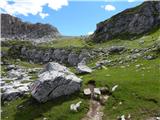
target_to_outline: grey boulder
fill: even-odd
[[[7,68],[8,71],[14,69],[16,69],[16,66],[14,65],[8,65]]]
[[[145,59],[148,60],[152,60],[156,58],[155,56],[149,55],[148,56],[144,56]]]
[[[122,51],[126,48],[123,46],[113,46],[109,48],[109,52],[112,53],[117,53]]]
[[[78,54],[71,52],[68,57],[68,63],[73,66],[76,66],[79,62],[79,58]]]
[[[22,96],[24,96],[25,92],[23,91],[17,91],[13,92],[7,93],[2,93],[1,96],[1,100],[4,101],[9,101],[14,100]]]
[[[81,84],[82,80],[75,75],[74,73],[70,72],[68,68],[66,68],[66,67],[54,62],[51,62],[47,64],[44,69],[39,75],[39,79],[36,81],[30,86],[31,94],[38,102],[45,102],[47,101],[58,97],[70,95],[75,92],[80,90],[81,86]]]

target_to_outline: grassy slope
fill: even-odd
[[[125,114],[131,114],[132,118],[137,120],[140,119],[144,120],[143,119],[148,116],[153,115],[160,112],[160,87],[159,89],[160,83],[160,70],[158,65],[160,61],[160,59],[156,59],[156,60],[149,61],[143,60],[139,60],[135,63],[130,64],[128,68],[125,64],[126,68],[121,68],[120,66],[110,67],[109,66],[107,70],[104,69],[95,71],[91,74],[84,77],[85,82],[86,84],[88,80],[93,79],[97,81],[97,86],[102,86],[106,85],[113,86],[117,84],[120,86],[114,94],[113,93],[114,97],[110,97],[109,100],[105,106],[105,113],[104,120],[108,119],[111,120],[115,120],[117,116]],[[143,68],[146,70],[138,69],[134,66],[137,64],[143,64]],[[119,102],[122,102],[122,105],[118,105]],[[154,103],[154,99],[156,103]]]
[[[106,103],[105,108],[104,115],[104,119],[115,120],[118,115],[127,114],[131,114],[132,118],[138,120],[138,119],[142,120],[146,117],[154,115],[159,113],[160,109],[160,87],[159,89],[160,83],[160,73],[159,75],[160,70],[158,65],[160,60],[160,58],[150,61],[145,60],[141,60],[141,59],[134,63],[131,63],[129,67],[125,63],[126,68],[123,68],[119,65],[112,67],[107,67],[107,70],[103,69],[94,71],[94,72],[88,75],[83,76],[84,83],[83,81],[84,86],[82,87],[86,87],[87,81],[92,79],[96,80],[97,86],[103,86],[107,85],[112,86],[118,84],[119,86],[115,93],[114,92],[114,97],[110,97],[108,102]],[[19,99],[8,103],[10,104],[2,105],[2,118],[5,120],[22,120],[20,119],[27,120],[32,119],[39,120],[44,117],[48,118],[52,120],[63,120],[64,117],[67,120],[77,120],[83,117],[87,110],[88,106],[87,100],[79,95],[74,95],[70,97],[48,102],[44,104],[38,104],[35,102],[31,102],[30,97],[27,97],[23,99]],[[80,100],[84,101],[83,102],[80,112],[75,113],[70,112],[69,108],[70,104],[75,103]],[[140,68],[138,69],[134,66],[138,64],[143,64],[142,68],[146,68],[144,70]],[[25,107],[21,109],[17,109],[17,107],[22,105]],[[117,104],[122,101],[122,105]]]
[[[124,40],[116,39],[106,42],[98,44],[93,44],[94,48],[104,48],[115,45],[121,45],[125,46],[129,48],[143,48],[148,47],[156,43],[160,43],[160,29],[158,30],[157,31],[150,34],[142,37],[140,38],[136,38],[132,40]],[[144,41],[144,44],[140,44],[140,41]]]
[[[27,97],[23,99],[19,99],[8,103],[7,105],[6,103],[4,108],[2,104],[2,111],[3,109],[2,115],[2,119],[5,120],[42,120],[43,118],[47,118],[50,120],[76,120],[82,118],[84,114],[88,109],[87,104],[82,98],[78,97],[75,97],[79,95],[73,95],[73,96],[62,98],[64,99],[58,99],[54,101],[50,101],[46,103],[42,104],[39,104],[33,100],[30,99],[30,97]],[[78,113],[74,112],[71,112],[69,108],[70,108],[70,104],[76,103],[81,100],[82,101],[82,105],[80,110]],[[17,106],[22,106],[21,108]]]
[[[156,59],[148,61],[149,60],[140,59],[135,63],[125,63],[126,68],[121,68],[119,64],[112,67],[108,67],[108,69],[97,70],[89,75],[84,75],[83,78],[84,82],[83,83],[83,87],[87,87],[86,86],[87,81],[93,79],[97,81],[97,86],[103,86],[106,84],[110,86],[117,84],[119,85],[118,90],[114,93],[114,97],[110,97],[108,101],[105,106],[104,116],[104,120],[108,119],[111,120],[115,120],[117,116],[124,114],[131,114],[132,118],[138,120],[144,120],[144,118],[150,116],[154,116],[160,112],[160,87],[159,89],[160,83],[160,71],[159,67],[160,61],[160,57]],[[7,120],[32,120],[30,119],[39,120],[45,117],[51,120],[63,120],[64,117],[67,120],[77,120],[83,117],[87,110],[88,106],[87,100],[79,96],[82,95],[74,95],[69,98],[59,99],[55,101],[51,101],[44,104],[31,103],[27,103],[31,101],[29,96],[23,99],[19,99],[8,103],[10,105],[2,105],[2,119]],[[104,43],[98,44],[90,44],[94,48],[99,48],[108,47],[112,45],[124,45],[130,48],[136,48],[147,47],[160,41],[159,34],[160,34],[160,30],[152,34],[132,41],[115,40]],[[55,45],[49,44],[48,46],[44,45],[45,47],[49,47],[64,48],[69,47],[72,42],[72,46],[74,46],[82,48],[87,44],[80,40],[74,40],[68,41],[70,40],[65,40],[55,43]],[[80,112],[74,113],[70,112],[69,108],[70,104],[77,102],[77,101],[82,100],[83,102]],[[27,67],[38,67],[39,65],[30,64],[23,61],[17,64]],[[17,109],[17,105],[25,105],[24,109]],[[122,55],[114,55],[109,57],[111,59],[116,58]],[[137,68],[134,66],[138,64],[143,64],[142,68]],[[139,41],[143,39],[145,42],[140,46]],[[122,105],[117,104],[122,101]],[[95,61],[89,64],[93,65]],[[126,64],[130,65],[128,68]],[[125,56],[124,53],[122,56]]]
[[[107,42],[101,43],[92,43],[88,41],[86,41],[80,38],[64,39],[57,40],[52,42],[40,45],[39,45],[40,47],[51,48],[67,48],[71,47],[76,48],[81,48],[86,47],[98,49],[99,48],[104,48],[109,47],[115,45],[121,45],[125,46],[129,48],[143,48],[148,47],[156,43],[160,43],[160,29],[158,30],[157,31],[150,34],[144,36],[140,38],[136,38],[132,40],[125,40],[117,39],[111,40]],[[140,41],[144,41],[144,44],[140,44]]]
[[[49,101],[49,102],[43,104],[39,104],[29,96],[26,96],[23,98],[18,99],[4,104],[2,104],[2,111],[1,116],[3,120],[41,120],[46,117],[47,119],[52,120],[74,120],[81,119],[88,110],[89,104],[88,105],[88,100],[84,98],[83,97],[82,95],[77,93],[71,96],[66,97],[57,99],[53,101]],[[26,68],[32,68],[43,67],[43,65],[35,64],[33,64],[23,61],[16,62],[16,60],[10,59],[8,62],[12,64],[14,64],[25,67]],[[82,101],[81,107],[79,111],[80,112],[74,112],[70,111],[70,106],[71,104],[79,102],[80,101]],[[5,66],[2,66],[1,69],[1,74],[4,75],[6,74]],[[36,75],[31,75],[33,78],[33,80],[37,79],[37,72]],[[22,108],[17,107],[19,106],[22,106]]]
[[[86,45],[85,41],[79,38],[72,38],[70,39],[63,39],[55,40],[51,42],[43,44],[39,44],[40,47],[51,48],[66,48],[73,47],[80,48],[85,46]]]
[[[144,48],[153,45],[153,43],[160,43],[160,29],[157,31],[147,35],[143,36],[140,38],[136,38],[132,40],[126,40],[116,39],[112,40],[102,43],[93,43],[89,41],[85,41],[84,39],[80,38],[76,37],[78,38],[64,39],[62,39],[60,38],[51,42],[47,43],[38,44],[39,47],[44,48],[84,48],[88,47],[89,49],[92,48],[98,49],[99,48],[104,48],[109,47],[113,45],[123,45],[129,48]],[[12,41],[6,41],[6,42],[2,44],[2,51],[7,51],[8,49],[8,47],[18,45],[32,46],[32,44],[28,41],[18,41],[14,40]],[[144,44],[140,44],[139,41],[144,41]]]

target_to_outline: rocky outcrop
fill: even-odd
[[[28,40],[32,40],[36,42],[44,42],[53,38],[55,38],[59,36],[60,34],[56,28],[48,24],[43,24],[39,23],[33,24],[25,22],[22,22],[22,20],[16,17],[12,16],[8,14],[1,14],[1,37],[7,39],[17,39],[24,40],[22,39]]]
[[[83,58],[90,59],[91,57],[90,53],[88,51],[90,50],[82,50],[78,52],[73,51],[75,50],[59,49],[58,48],[56,49],[53,48],[43,49],[37,47],[33,47],[19,46],[13,46],[9,49],[8,56],[24,59],[36,63],[46,63],[52,61],[57,61],[59,63],[68,64],[72,66],[76,66]]]
[[[27,94],[29,93],[29,88],[27,87],[31,84],[32,78],[31,80],[32,76],[28,73],[32,73],[35,72],[35,73],[39,72],[40,69],[39,68],[35,68],[29,69],[14,65],[10,65],[6,66],[2,66],[6,68],[6,70],[5,74],[2,74],[0,82],[1,86],[1,100],[4,101],[9,101],[14,100],[20,97],[22,97]]]
[[[50,100],[59,97],[69,95],[75,92],[80,90],[82,80],[76,76],[75,75],[75,74],[69,71],[66,67],[54,62],[49,62],[44,69],[39,75],[39,80],[35,81],[31,86],[31,95],[39,102],[45,102],[48,100]]]
[[[122,12],[114,16],[109,19],[104,21],[97,24],[97,28],[93,35],[90,37],[96,42],[101,42],[109,40],[115,38],[132,38],[138,35],[140,35],[146,33],[150,31],[155,27],[159,27],[160,25],[160,1],[147,1],[138,6],[137,7],[125,10]]]

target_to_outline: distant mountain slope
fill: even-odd
[[[91,37],[94,41],[99,42],[107,41],[116,37],[124,37],[131,38],[135,36],[136,35],[138,35],[146,33],[153,29],[155,27],[159,27],[160,25],[160,1],[147,1],[136,7],[129,9],[125,10],[122,12],[114,16],[109,19],[99,23],[98,22],[96,30],[94,33]]]
[[[10,15],[8,14],[1,14],[1,34],[2,38],[13,39],[35,39],[46,38],[50,38],[48,39],[54,38],[60,35],[60,34],[56,27],[54,27],[48,24],[43,24],[39,23],[33,24],[21,21],[22,20],[18,18]]]

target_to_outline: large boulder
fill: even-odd
[[[82,80],[75,75],[74,73],[70,72],[68,68],[66,68],[66,67],[54,62],[51,62],[47,64],[43,70],[39,75],[39,79],[32,84],[30,88],[31,92],[31,95],[39,102],[45,102],[52,99],[63,96],[70,95],[75,92],[80,90]]]
[[[62,49],[63,50],[57,49],[55,49],[53,58],[57,61],[59,61],[61,63],[67,63],[69,51]]]
[[[87,60],[91,57],[90,53],[88,51],[84,50],[83,49],[79,55],[79,61],[81,61],[85,58]]]
[[[73,52],[71,52],[68,57],[68,62],[70,65],[75,66],[79,63],[79,58],[78,54],[77,54]]]

